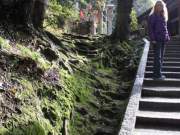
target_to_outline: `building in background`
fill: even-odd
[[[103,11],[101,11],[100,27],[100,34],[102,34],[111,35],[115,24],[115,16],[116,4],[116,0],[107,0],[104,6]]]
[[[81,8],[79,1],[80,0],[76,0],[75,4],[74,5],[75,9],[79,11],[80,21],[77,23],[81,24],[76,26],[80,27],[78,29],[82,29],[84,28],[80,28],[82,23],[82,25],[90,23],[89,24],[90,30],[89,29],[90,34],[94,35],[99,34],[111,35],[115,25],[115,18],[116,0],[106,0],[106,1],[103,6],[99,9],[97,9],[93,8],[93,2],[95,2],[96,1],[92,1],[86,5],[86,7]],[[87,32],[83,32],[83,33],[80,32],[80,34],[82,34],[86,33],[87,35]],[[87,21],[88,23],[86,23]],[[79,30],[81,31],[83,30]]]
[[[111,3],[109,3],[106,5],[107,15],[107,35],[111,35],[113,31],[115,24],[115,7],[116,9],[115,3],[111,1]]]

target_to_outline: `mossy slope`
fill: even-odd
[[[50,39],[46,39],[47,34],[42,38],[36,36],[28,35],[24,36],[24,32],[13,31],[15,37],[15,41],[3,35],[0,38],[1,53],[0,56],[0,69],[1,73],[0,82],[7,85],[1,91],[0,95],[3,97],[0,101],[1,105],[0,113],[1,119],[1,123],[0,134],[5,135],[63,135],[68,129],[69,135],[85,135],[114,134],[119,127],[122,116],[126,105],[129,92],[131,88],[140,52],[137,45],[135,46],[131,46],[126,43],[121,44],[113,49],[110,43],[99,37],[84,37],[72,35],[63,35],[58,38],[51,34],[48,35]],[[44,50],[49,50],[54,59],[50,60]],[[29,45],[29,37],[34,44],[35,45]],[[23,35],[23,42],[17,39]],[[47,41],[51,39],[51,43]]]

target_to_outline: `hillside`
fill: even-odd
[[[107,38],[97,36],[91,37],[77,35],[65,34],[58,36],[46,31],[26,31],[11,24],[1,23],[0,26],[0,75],[0,94],[1,98],[0,101],[1,123],[0,134],[5,135],[63,135],[67,135],[67,131],[71,135],[91,135],[114,134],[119,128],[121,119],[125,109],[129,93],[131,89],[138,62],[141,52],[141,41],[130,41],[127,43],[111,44]]]

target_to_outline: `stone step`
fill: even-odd
[[[165,50],[172,51],[180,51],[180,45],[166,45],[165,48]],[[153,51],[155,49],[152,47],[150,47],[149,51]]]
[[[165,61],[164,63],[163,61],[163,66],[180,66],[180,62],[172,61]],[[154,62],[152,61],[147,61],[147,66],[153,66]]]
[[[179,51],[179,53],[177,52],[165,52],[164,55],[169,55],[178,56],[180,53]],[[149,52],[148,56],[149,55],[150,56],[154,56],[154,52]]]
[[[180,48],[178,47],[172,46],[167,47],[165,48],[165,52],[168,51],[166,52],[171,51],[171,52],[174,51],[180,51]],[[153,51],[152,49],[151,51]]]
[[[167,45],[180,45],[180,41],[171,41],[166,44]]]
[[[176,43],[180,43],[180,40],[174,39],[169,40],[171,41],[166,42],[166,44]]]
[[[166,127],[157,129],[153,127],[149,128],[146,128],[142,126],[143,127],[136,128],[133,133],[133,135],[180,135],[180,131],[176,131],[179,129],[174,129],[174,131],[171,127],[171,131],[169,127]]]
[[[167,72],[180,72],[180,65],[179,67],[175,66],[163,66],[162,69],[162,71]],[[153,66],[146,66],[146,71],[153,71]]]
[[[155,80],[151,78],[144,78],[144,81],[143,86],[161,86],[176,87],[180,87],[180,79],[168,78],[164,80]]]
[[[137,114],[136,120],[136,124],[134,132],[135,135],[164,135],[161,133],[164,133],[166,135],[179,135],[180,131],[180,113],[178,112],[162,112],[144,111],[138,111]],[[148,131],[150,132],[147,132]]]
[[[142,92],[142,97],[157,97],[172,98],[180,98],[180,87],[143,87]]]
[[[163,52],[166,53],[180,53],[180,50],[174,50],[176,49],[172,50],[173,49],[169,50],[167,49]],[[149,50],[149,53],[154,53],[154,50]]]
[[[180,78],[180,72],[164,72],[163,70],[162,74],[166,76],[166,78]],[[150,78],[154,77],[153,76],[153,72],[151,71],[146,71],[145,73],[145,77]]]
[[[180,58],[174,57],[164,57],[163,60],[166,61],[175,61],[180,62]],[[154,57],[148,57],[148,61],[153,61],[154,59]]]
[[[175,52],[173,51],[179,52],[180,50],[180,46],[166,46],[165,48],[165,52]],[[151,48],[150,47],[149,52],[154,52],[154,50],[155,49]]]
[[[168,48],[167,49],[166,47],[165,52],[168,51],[180,51],[180,48],[174,47],[176,48],[170,47]]]
[[[167,44],[176,43],[180,43],[180,40],[176,39],[172,39],[169,41],[165,43]]]
[[[164,112],[170,111],[168,112],[176,111],[180,111],[180,99],[178,98],[168,98],[154,97],[150,97],[148,98],[141,98],[139,104],[139,110],[154,111],[166,111]]]
[[[162,126],[160,127],[166,126],[164,127],[169,126],[169,127],[171,126],[175,128],[176,127],[178,128],[179,126],[179,132],[180,130],[180,112],[162,112],[146,111],[138,111],[136,117],[137,115],[136,120],[136,127],[143,124],[145,127],[145,125],[148,126],[152,125],[157,126]]]
[[[145,76],[142,88],[141,97],[139,101],[139,109],[136,115],[136,125],[133,134],[134,135],[180,135],[180,42],[179,38],[175,38],[175,36],[172,40],[167,43],[165,49],[164,60],[162,68],[162,72],[167,78],[164,80],[156,80],[152,79],[153,75],[153,65],[154,55],[153,46],[150,46],[147,63],[146,69]]]
[[[180,48],[180,44],[172,43],[174,44],[167,44],[166,43],[165,48],[172,47]]]
[[[175,41],[173,40],[178,41],[180,40],[180,36],[178,35],[176,36],[171,36],[171,41]]]
[[[180,46],[180,42],[174,42],[173,40],[173,42],[165,44],[166,48],[168,46],[175,46],[179,47]]]
[[[166,54],[165,52],[164,57],[173,57],[180,58],[180,54],[179,53],[175,54],[176,53],[172,54]],[[154,54],[148,54],[148,57],[154,57]]]
[[[165,53],[180,53],[180,51],[176,50],[172,51],[173,50],[165,50]],[[154,53],[154,50],[150,50],[149,53]]]

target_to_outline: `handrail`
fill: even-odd
[[[143,41],[144,39],[145,44],[142,56],[140,62],[137,72],[136,77],[129,101],[128,105],[127,106],[123,121],[121,127],[120,131],[119,131],[118,135],[131,135],[133,134],[133,130],[135,126],[136,118],[136,114],[138,110],[139,104],[139,100],[141,96],[141,92],[144,78],[145,71],[148,55],[149,50],[150,46],[150,42],[148,40],[144,38]]]

